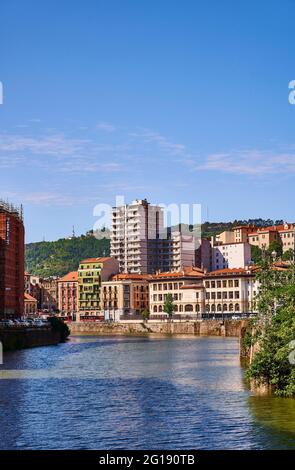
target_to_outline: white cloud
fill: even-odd
[[[107,122],[99,122],[96,126],[96,128],[97,130],[105,132],[110,133],[114,132],[116,129],[117,128],[113,125]]]
[[[264,150],[249,149],[247,150],[236,150],[228,152],[211,154],[206,159],[204,163],[194,167],[198,170],[206,170],[219,171],[228,173],[248,175],[260,175],[282,173],[295,173],[295,154],[291,153],[279,152]]]
[[[146,143],[152,143],[157,144],[160,149],[170,153],[170,154],[177,155],[186,153],[186,146],[182,144],[172,142],[167,138],[159,133],[149,129],[145,129],[138,132],[130,132],[129,135],[134,138],[139,139]]]
[[[63,134],[51,134],[53,135],[35,138],[17,135],[3,134],[0,137],[0,152],[21,152],[28,151],[34,154],[43,155],[48,155],[61,156],[70,155],[74,153],[79,152],[84,149],[85,144],[89,143],[91,141],[84,139],[74,139],[68,138]]]

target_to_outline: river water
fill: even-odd
[[[252,396],[243,380],[243,371],[239,362],[238,340],[233,338],[175,337],[171,338],[99,337],[72,337],[69,342],[60,345],[12,352],[4,354],[4,363],[0,368],[0,449],[225,449],[295,449],[295,400]]]

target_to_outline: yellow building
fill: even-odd
[[[108,280],[113,275],[119,273],[119,263],[116,259],[109,257],[102,257],[100,258],[89,258],[82,261],[80,263],[78,271],[78,319],[83,320],[88,319],[103,318],[101,299],[101,282]]]

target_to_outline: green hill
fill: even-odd
[[[42,241],[44,242],[31,243],[26,245],[26,271],[42,277],[53,276],[62,276],[71,271],[77,270],[80,261],[85,258],[92,257],[108,256],[110,252],[110,240],[106,238],[97,239],[92,236],[82,236],[69,239],[62,239],[50,242]]]
[[[92,231],[79,237],[76,237],[49,242],[43,241],[44,242],[31,243],[26,245],[26,270],[32,274],[38,275],[42,277],[53,276],[62,276],[69,272],[77,269],[80,261],[85,258],[90,257],[109,256],[110,252],[110,241],[109,237],[110,233],[108,229],[99,233],[99,239],[95,238]],[[282,221],[278,221],[258,219],[251,219],[247,220],[236,220],[232,222],[206,222],[202,224],[202,236],[203,238],[218,234],[226,230],[230,230],[237,225],[253,224],[259,226],[268,226],[283,223]]]

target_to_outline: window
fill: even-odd
[[[234,281],[234,285],[235,287],[239,287],[239,280],[237,279],[235,280]]]

